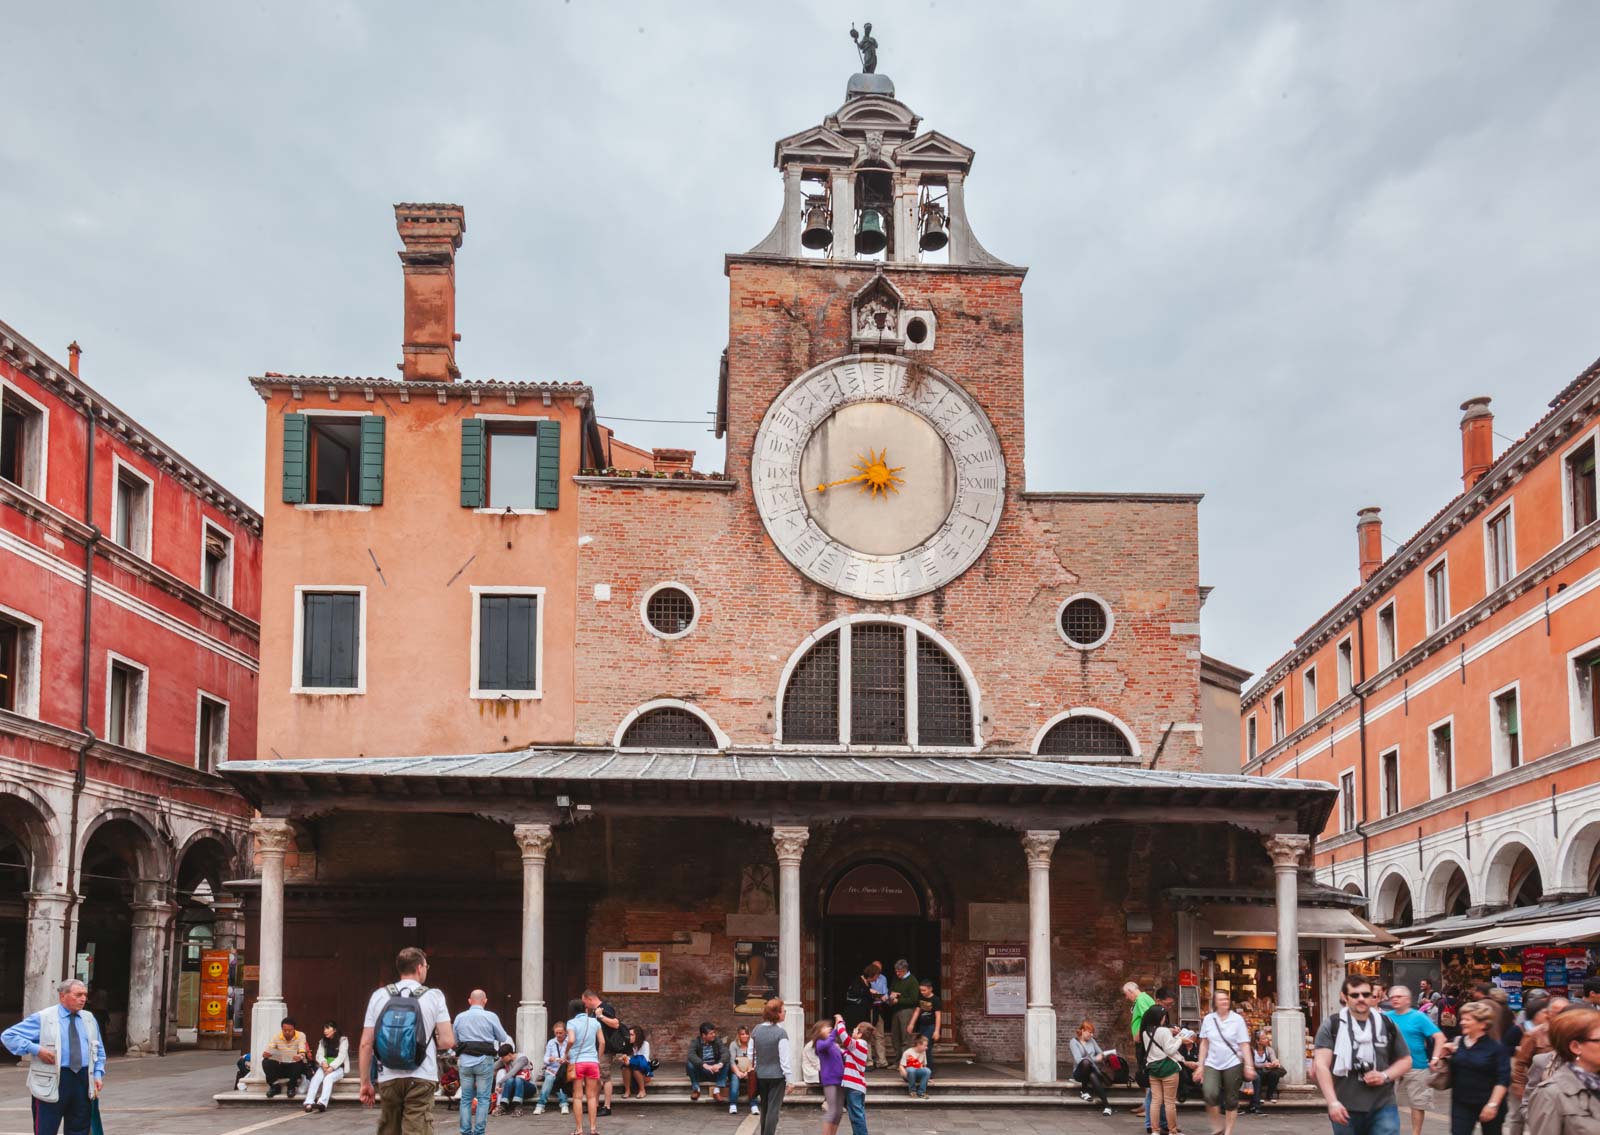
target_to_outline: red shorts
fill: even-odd
[[[586,1062],[573,1063],[571,1070],[571,1077],[573,1081],[592,1080],[600,1080],[600,1068],[598,1062]]]

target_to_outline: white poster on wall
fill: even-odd
[[[660,952],[604,951],[603,958],[602,991],[606,993],[660,993]]]
[[[1027,961],[1023,946],[985,946],[985,973],[986,1013],[990,1016],[1024,1016],[1027,1004],[1026,982],[1027,978]]]

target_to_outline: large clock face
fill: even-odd
[[[757,434],[752,462],[752,481],[763,524],[783,555],[808,577],[836,591],[869,600],[894,600],[919,595],[949,583],[978,559],[999,522],[1004,498],[1004,466],[994,428],[978,404],[955,382],[924,365],[909,369],[904,359],[884,356],[852,356],[820,366],[799,377],[772,403]]]

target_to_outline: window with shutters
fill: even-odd
[[[1442,557],[1428,567],[1425,576],[1426,607],[1427,623],[1430,632],[1434,631],[1450,620],[1450,613],[1447,558]]]
[[[1340,698],[1349,694],[1353,688],[1354,674],[1353,639],[1347,636],[1336,645],[1336,667],[1337,693]]]
[[[149,559],[151,555],[151,517],[153,486],[151,479],[119,460],[113,460],[112,536],[114,543],[143,558]]]
[[[1308,723],[1316,717],[1319,711],[1318,692],[1318,674],[1315,665],[1307,668],[1302,677],[1302,694],[1303,698],[1302,715],[1302,723]]]
[[[295,628],[296,644],[293,692],[311,694],[352,694],[365,692],[365,587],[297,587],[297,604]]]
[[[1597,499],[1597,479],[1596,464],[1597,438],[1592,435],[1564,455],[1564,494],[1566,498],[1568,534],[1574,532],[1600,519],[1600,503]]]
[[[1037,741],[1035,752],[1041,756],[1065,757],[1076,760],[1105,761],[1129,760],[1135,757],[1135,750],[1125,727],[1109,715],[1097,710],[1079,709],[1069,711],[1049,724]]]
[[[719,747],[713,728],[699,713],[684,705],[660,705],[640,711],[623,730],[616,747],[632,749],[667,749],[714,750]]]
[[[202,590],[206,595],[223,603],[231,603],[232,594],[232,538],[226,531],[208,521],[202,523],[202,563],[201,568]]]
[[[196,762],[198,770],[206,772],[214,772],[220,763],[227,759],[228,702],[200,692],[197,701]]]
[[[1258,727],[1258,716],[1253,712],[1246,720],[1246,761],[1254,761],[1258,755],[1259,744]]]
[[[1400,811],[1399,754],[1398,748],[1394,748],[1381,753],[1379,763],[1382,793],[1382,813],[1385,817],[1393,815]]]
[[[1341,831],[1347,832],[1355,830],[1357,820],[1357,805],[1354,770],[1347,770],[1340,775],[1339,790],[1341,825]]]
[[[1431,793],[1436,797],[1450,792],[1456,787],[1453,746],[1453,720],[1447,719],[1429,728]]]
[[[134,750],[144,750],[147,742],[145,733],[148,677],[147,667],[120,656],[108,652],[105,737],[110,743]]]
[[[1571,723],[1571,741],[1574,745],[1600,737],[1600,640],[1594,640],[1569,654],[1569,692]]]
[[[324,411],[312,413],[293,413],[284,415],[283,440],[283,501],[314,508],[363,508],[382,504],[386,442],[385,417],[358,411],[346,412]]]
[[[1376,617],[1377,627],[1377,646],[1378,666],[1380,671],[1394,664],[1397,654],[1396,608],[1393,600],[1379,609]]]
[[[40,646],[41,624],[36,620],[10,608],[0,607],[0,710],[37,718],[40,684]]]
[[[1272,740],[1274,744],[1283,740],[1286,735],[1285,697],[1284,691],[1280,689],[1273,696],[1271,700],[1271,720]]]
[[[559,502],[560,423],[554,420],[505,415],[481,415],[462,421],[462,465],[461,502],[464,507],[505,514],[535,514],[556,508]]]
[[[38,497],[45,496],[46,440],[48,413],[44,406],[8,385],[0,384],[0,478]]]
[[[1514,683],[1492,695],[1490,701],[1491,732],[1493,771],[1499,773],[1519,767],[1522,762],[1522,754],[1520,740],[1520,726],[1519,683]]]
[[[542,662],[541,641],[544,588],[484,586],[471,588],[473,601],[471,697],[478,698],[534,699],[542,696]]]
[[[1512,505],[1508,504],[1484,521],[1487,590],[1493,591],[1507,583],[1516,573],[1514,542],[1513,513]]]
[[[852,747],[975,748],[975,700],[963,666],[940,641],[911,622],[848,618],[819,638],[793,663],[780,698],[781,743]]]

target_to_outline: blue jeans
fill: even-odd
[[[485,1135],[489,1108],[489,1101],[493,1087],[496,1062],[492,1057],[463,1057],[458,1063],[460,1082],[460,1109],[459,1128],[461,1135]],[[473,1100],[478,1100],[477,1114],[475,1126],[473,1116]]]
[[[522,1103],[526,1097],[531,1086],[529,1081],[523,1079],[519,1076],[509,1076],[501,1082],[499,1097],[500,1103],[503,1107],[508,1107]]]
[[[542,1108],[546,1103],[558,1077],[557,1071],[544,1074],[536,1105]],[[568,1102],[568,1093],[563,1089],[556,1092],[559,1103],[564,1104]]]
[[[701,1085],[701,1076],[713,1077],[715,1089],[726,1090],[729,1083],[730,1068],[725,1064],[715,1073],[704,1072],[701,1066],[689,1060],[686,1064],[688,1077],[693,1091],[699,1092]]]
[[[1399,1135],[1400,1123],[1397,1105],[1391,1104],[1369,1112],[1349,1111],[1350,1124],[1346,1125],[1331,1123],[1334,1135]]]
[[[865,1108],[865,1093],[846,1088],[845,1093],[846,1108],[850,1122],[852,1135],[868,1135]]]
[[[931,1068],[906,1068],[908,1091],[913,1095],[926,1095],[927,1088],[932,1072]]]

